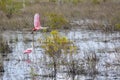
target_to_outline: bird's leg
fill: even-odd
[[[34,34],[34,31],[32,30],[31,34]]]

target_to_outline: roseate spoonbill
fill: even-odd
[[[29,54],[33,51],[33,48],[27,48],[24,52],[24,54],[27,54],[27,58],[26,62],[29,63],[31,62],[29,58]]]
[[[34,28],[32,30],[32,34],[33,32],[33,31],[37,31],[41,29],[47,29],[49,27],[42,27],[40,21],[40,16],[37,12],[34,16]]]

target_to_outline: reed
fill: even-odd
[[[1,52],[2,56],[6,56],[8,52],[9,53],[13,51],[12,50],[9,46],[7,42],[8,41],[5,41],[1,36],[0,39],[1,40],[0,43],[0,54]]]

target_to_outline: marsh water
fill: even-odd
[[[107,33],[96,30],[97,31],[91,30],[73,29],[71,30],[62,30],[60,31],[61,35],[67,36],[70,40],[74,41],[75,45],[77,45],[78,49],[77,50],[77,54],[69,55],[62,55],[60,59],[59,57],[59,60],[63,61],[64,64],[57,64],[57,67],[56,80],[120,80],[120,33],[118,32]],[[44,35],[45,34],[49,34],[49,32],[45,33],[42,32],[38,32],[34,33],[34,41],[33,38],[33,34],[29,33],[31,32],[11,31],[6,31],[2,33],[3,36],[7,41],[9,45],[12,49],[12,53],[8,54],[7,57],[4,58],[4,68],[5,72],[4,72],[2,77],[0,78],[3,80],[55,80],[55,78],[50,76],[50,75],[54,73],[53,67],[52,64],[52,60],[48,55],[44,54],[44,50],[40,47],[40,42],[39,44],[38,39],[43,37]],[[32,46],[34,42],[34,50],[33,52],[29,54],[29,58],[30,62],[26,62],[28,55],[24,54],[23,51],[28,48],[32,47]],[[73,64],[70,64],[71,58],[72,55],[72,60],[74,60],[74,68],[73,66],[72,68]],[[75,70],[73,71],[70,70]],[[65,64],[66,62],[66,66]]]

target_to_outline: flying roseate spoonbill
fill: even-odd
[[[49,27],[42,27],[40,21],[40,16],[37,12],[34,16],[34,28],[32,30],[32,34],[33,32],[33,31],[37,31],[41,29],[47,29]]]
[[[29,48],[25,50],[24,53],[25,54],[30,54],[32,52],[33,48]]]

